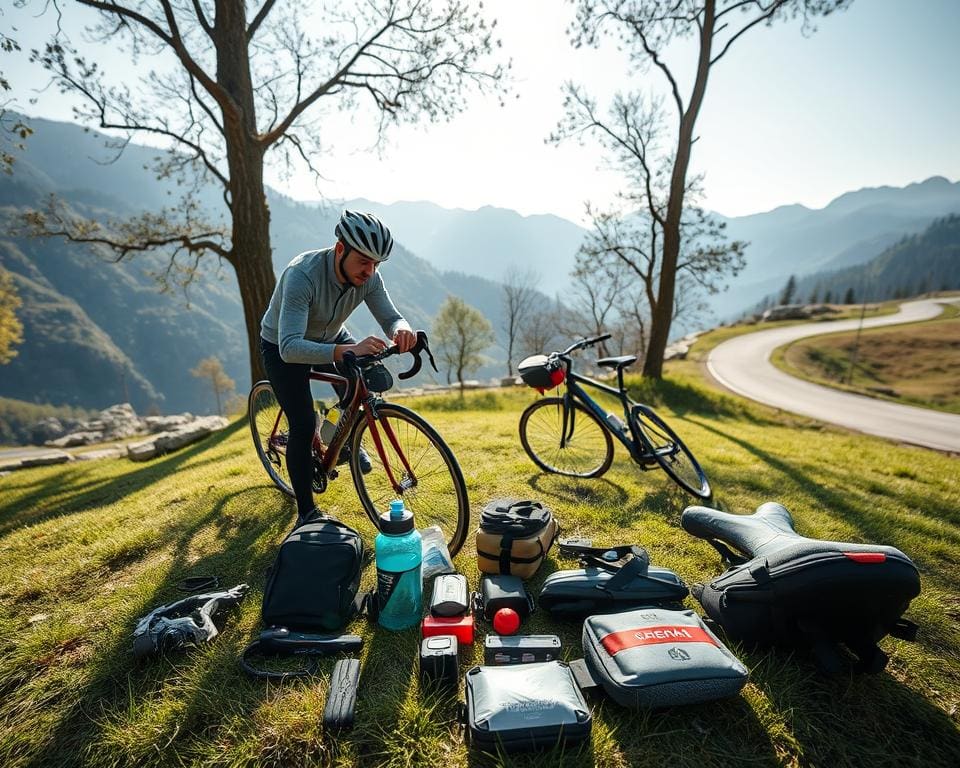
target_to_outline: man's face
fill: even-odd
[[[362,285],[373,276],[376,271],[379,263],[356,250],[351,249],[342,265],[342,269],[347,280],[351,284],[355,286]]]

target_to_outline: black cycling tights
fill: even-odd
[[[289,421],[289,434],[286,454],[287,466],[297,503],[298,514],[303,518],[314,508],[312,485],[312,441],[316,425],[313,397],[311,392],[309,375],[312,367],[322,371],[335,371],[334,365],[317,365],[287,363],[281,359],[278,346],[261,338],[260,345],[264,366],[278,401]]]

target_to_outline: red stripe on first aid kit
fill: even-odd
[[[689,626],[653,626],[621,631],[606,635],[601,639],[601,643],[607,652],[612,655],[624,650],[640,646],[665,643],[688,643],[697,642],[717,645],[716,641],[702,628]]]

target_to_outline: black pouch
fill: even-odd
[[[483,616],[485,620],[492,621],[497,611],[503,608],[509,608],[514,610],[523,621],[534,609],[534,600],[527,590],[522,579],[516,576],[491,574],[484,576],[481,582],[481,591],[476,597],[475,611]]]
[[[322,517],[310,519],[290,533],[281,545],[264,589],[262,616],[264,624],[298,630],[334,630],[342,628],[362,608],[364,595],[358,595],[364,548],[361,537],[354,529],[332,518]]]
[[[545,579],[539,597],[539,604],[558,618],[578,618],[596,614],[624,611],[643,606],[679,607],[689,592],[683,581],[671,570],[649,566],[648,554],[639,546],[622,546],[607,548],[582,548],[577,549],[583,569],[556,571]]]
[[[568,665],[558,661],[547,662],[516,665],[474,667],[467,672],[465,680],[466,698],[465,721],[470,742],[485,752],[493,752],[498,746],[508,753],[579,744],[591,738],[592,715]]]

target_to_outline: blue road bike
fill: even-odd
[[[576,342],[561,352],[537,356],[521,363],[521,374],[527,383],[542,390],[565,382],[565,390],[561,396],[544,397],[531,404],[521,415],[519,426],[520,440],[526,452],[537,466],[548,472],[575,477],[590,478],[602,476],[610,468],[613,458],[613,438],[617,439],[627,450],[632,459],[644,470],[661,468],[680,488],[701,499],[709,499],[713,491],[698,461],[672,428],[648,405],[636,402],[628,397],[624,383],[624,370],[637,360],[635,356],[610,357],[597,360],[597,366],[616,370],[617,389],[574,372],[573,353],[610,338],[610,333]],[[623,410],[622,419],[617,413],[609,413],[588,394],[584,387],[594,388],[618,398]]]

